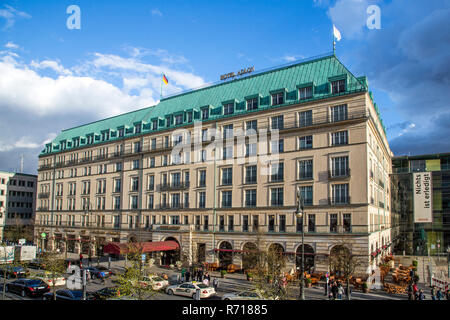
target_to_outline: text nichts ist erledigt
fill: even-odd
[[[423,191],[425,200],[424,203],[424,208],[429,209],[431,205],[431,203],[430,182],[431,178],[429,174],[427,174],[423,176],[424,179],[423,184],[423,190],[422,187],[422,176],[421,175],[417,175],[415,179],[415,194],[417,195],[421,195]]]

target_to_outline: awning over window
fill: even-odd
[[[128,243],[110,242],[103,247],[103,252],[113,254],[125,254],[131,251],[132,252],[141,251],[139,252],[145,253],[157,251],[164,251],[175,250],[179,249],[179,244],[175,241],[162,241],[158,242],[148,242],[132,243]]]

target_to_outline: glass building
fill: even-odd
[[[406,255],[445,255],[450,246],[450,153],[445,153],[441,154],[435,154],[411,156],[399,156],[392,159],[393,172],[391,178],[391,184],[392,222],[395,235],[397,239],[394,252],[398,254],[405,252]],[[416,223],[414,217],[417,212],[414,208],[414,172],[431,172],[431,195],[432,223]]]

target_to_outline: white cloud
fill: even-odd
[[[303,59],[306,57],[302,55],[291,55],[287,54],[281,58],[283,60],[288,62],[292,62],[298,60]]]
[[[18,49],[19,47],[18,45],[10,41],[7,43],[6,43],[5,47],[9,49]]]
[[[151,10],[151,14],[154,15],[163,16],[162,12],[158,9],[156,8]]]
[[[409,132],[416,127],[416,124],[414,123],[412,123],[408,125],[408,127],[402,130],[401,131],[398,135],[399,136],[405,135],[404,134]]]
[[[71,75],[72,73],[70,70],[66,69],[57,61],[50,60],[46,60],[39,62],[37,62],[33,60],[30,64],[30,66],[36,69],[44,69],[48,68],[53,70],[57,73],[63,75]]]
[[[7,29],[13,26],[17,18],[31,18],[31,15],[28,14],[24,12],[17,10],[14,8],[8,5],[4,5],[4,9],[0,9],[0,17],[5,19],[6,23],[3,29]]]

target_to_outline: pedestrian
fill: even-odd
[[[419,292],[418,296],[418,300],[425,300],[425,296],[422,289],[420,289]]]
[[[449,300],[450,300],[450,290],[447,289],[446,292],[446,299]]]
[[[210,281],[210,276],[208,272],[206,272],[204,276],[204,279],[205,277],[208,281],[209,283]]]
[[[432,286],[431,291],[431,296],[432,300],[436,300],[436,287],[434,286]]]
[[[338,288],[338,300],[342,300],[342,297],[344,293],[344,288],[343,288],[341,283],[339,283]]]
[[[336,300],[337,296],[337,292],[338,290],[336,282],[333,282],[331,291],[332,291],[333,300]]]
[[[217,293],[219,282],[219,281],[217,277],[215,279],[214,277],[213,284],[214,288]]]
[[[202,282],[204,285],[209,286],[209,280],[205,277]]]
[[[413,300],[413,287],[411,283],[408,286],[408,300]]]
[[[100,272],[99,277],[100,275],[101,283],[104,284],[105,284],[105,280],[106,276],[105,272],[101,271],[103,272]]]
[[[199,269],[198,274],[198,281],[202,281],[203,279],[203,273],[202,269]]]
[[[190,278],[190,272],[188,269],[185,274],[185,281],[188,282],[189,282]]]
[[[86,269],[86,278],[88,283],[90,283],[92,278],[91,279],[91,275],[89,269]]]
[[[442,296],[441,288],[438,288],[436,295],[436,299],[439,300],[441,300]]]
[[[418,297],[418,288],[416,283],[414,283],[413,286],[413,290],[414,300],[419,300],[417,299]]]
[[[184,269],[186,268],[182,268],[181,273],[181,280],[184,281],[185,277],[186,270]]]

